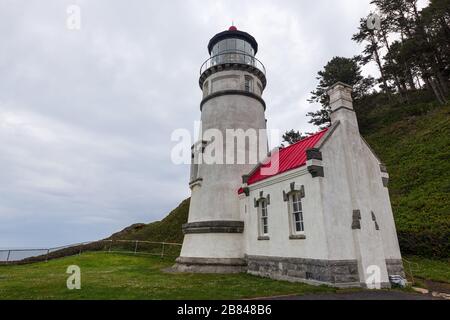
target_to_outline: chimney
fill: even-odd
[[[333,85],[327,90],[327,94],[329,95],[331,112],[330,115],[332,125],[338,121],[342,122],[346,122],[350,125],[358,127],[357,119],[353,108],[352,91],[352,86],[346,84],[341,82],[337,82],[337,83]]]

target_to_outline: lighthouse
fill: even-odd
[[[289,146],[268,153],[265,112],[266,106],[262,96],[266,83],[266,73],[263,64],[255,57],[259,47],[253,36],[234,27],[217,34],[208,43],[209,59],[201,66],[199,82],[203,95],[200,105],[202,126],[198,140],[192,147],[191,174],[190,178],[191,198],[188,222],[183,225],[184,239],[182,249],[173,270],[181,272],[225,273],[245,272],[264,277],[338,287],[356,287],[375,288],[390,287],[390,281],[398,281],[405,275],[388,191],[389,175],[386,167],[360,134],[352,97],[352,86],[339,82],[329,88],[331,126],[323,129]]]
[[[183,227],[184,239],[181,253],[175,266],[178,271],[195,272],[241,272],[246,270],[244,243],[244,223],[240,211],[240,203],[237,192],[245,179],[245,174],[249,173],[267,154],[267,145],[265,109],[266,105],[262,97],[267,82],[265,67],[256,57],[258,50],[258,42],[249,34],[232,26],[227,30],[216,34],[209,42],[207,48],[210,56],[200,67],[199,85],[203,95],[200,105],[202,127],[199,140],[192,147],[192,158],[190,180],[191,198],[188,222]],[[205,156],[215,155],[214,161],[205,162]]]

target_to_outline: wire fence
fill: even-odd
[[[68,256],[79,255],[84,252],[93,251],[99,252],[149,255],[162,257],[179,257],[182,244],[178,243],[164,242],[156,242],[140,240],[113,240],[103,240],[90,242],[86,242],[51,248],[15,249],[0,249],[0,265],[5,264],[24,264],[54,259]],[[413,283],[415,282],[414,273],[419,270],[419,265],[404,258],[402,258],[406,277]]]
[[[137,254],[150,255],[164,257],[177,257],[180,253],[182,245],[178,243],[162,242],[156,242],[140,240],[101,240],[99,241],[79,243],[65,246],[49,248],[17,249],[0,249],[0,264],[23,264],[49,260],[69,256],[78,255],[88,251],[100,251],[110,253],[118,253]]]
[[[404,258],[402,258],[403,262],[404,270],[406,277],[410,279],[407,279],[413,284],[415,284],[416,280],[414,277],[414,273],[420,271],[420,267],[418,263],[410,261]]]

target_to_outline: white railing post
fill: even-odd
[[[7,256],[6,263],[10,262],[9,261],[11,250],[8,250],[8,255]]]
[[[164,256],[165,243],[163,241],[162,243],[162,247],[161,258],[165,257]]]

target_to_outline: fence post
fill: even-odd
[[[110,244],[108,252],[111,252],[111,249],[113,241],[112,239],[110,242]]]
[[[134,254],[136,254],[138,245],[138,239],[137,241],[136,239],[135,244]]]
[[[10,256],[11,250],[8,250],[8,256],[7,254],[6,264],[8,264]]]
[[[413,286],[415,282],[412,270],[410,261],[409,261],[405,259],[403,259],[407,262],[411,277],[412,282]]]
[[[48,262],[48,258],[50,249],[47,249],[46,258],[46,260],[44,261]]]
[[[162,247],[161,258],[165,257],[164,256],[165,243],[163,241],[162,243]]]

